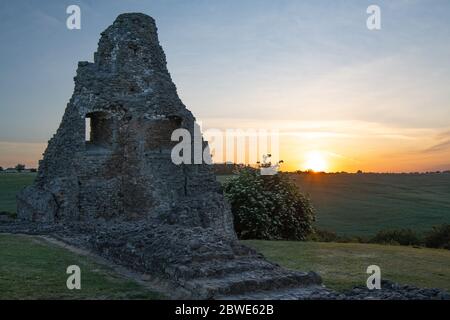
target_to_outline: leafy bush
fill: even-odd
[[[425,244],[427,247],[434,248],[442,248],[450,250],[450,224],[442,224],[444,225],[433,227],[430,232],[426,234],[425,239]]]
[[[369,241],[373,243],[386,244],[412,245],[420,245],[421,241],[418,235],[413,231],[409,229],[396,229],[392,230],[388,230],[380,231]]]
[[[297,186],[286,176],[280,173],[273,175],[260,175],[260,171],[247,167],[239,170],[238,175],[224,184],[225,195],[230,202],[234,218],[235,229],[240,239],[289,240],[304,240],[312,231],[312,223],[314,219],[314,211],[308,199],[299,191]]]

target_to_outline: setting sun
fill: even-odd
[[[312,170],[316,172],[328,171],[328,164],[326,158],[326,157],[322,152],[318,151],[311,151],[305,154],[305,161],[302,167],[306,170]]]

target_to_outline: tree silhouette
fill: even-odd
[[[17,164],[15,167],[16,170],[20,172],[24,170],[25,169],[25,165],[23,164]]]

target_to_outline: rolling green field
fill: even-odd
[[[396,228],[410,228],[419,232],[428,231],[432,226],[450,222],[450,174],[310,174],[290,174],[291,179],[299,186],[301,191],[309,196],[316,211],[316,227],[336,232],[341,235],[347,235],[370,236],[381,230]],[[233,177],[231,176],[219,176],[218,180],[222,182]]]
[[[341,234],[371,236],[379,230],[394,228],[410,228],[420,232],[429,230],[432,226],[450,222],[450,174],[430,174],[412,175],[390,174],[340,174],[334,175],[312,174],[294,175],[290,175],[303,192],[309,195],[317,212],[317,225],[321,228],[333,230]]]

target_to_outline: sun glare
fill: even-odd
[[[311,151],[305,154],[305,161],[303,166],[305,170],[312,170],[316,172],[328,171],[328,164],[326,158],[326,157],[322,152],[318,151]]]

